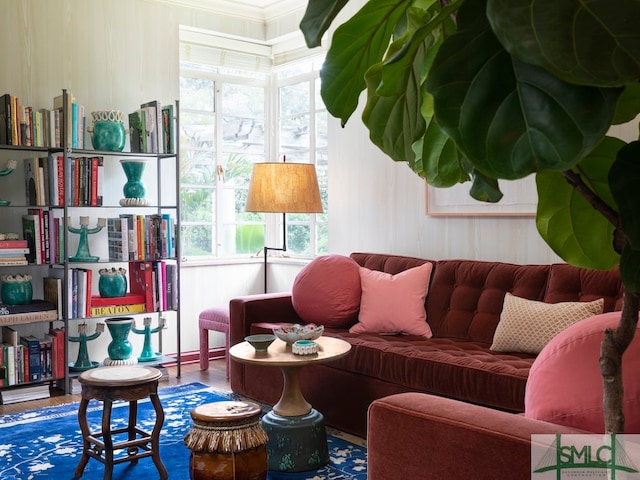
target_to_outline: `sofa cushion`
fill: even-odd
[[[536,300],[543,300],[549,269],[549,265],[519,265],[495,262],[464,260],[443,260],[436,263],[426,304],[427,314],[434,336],[481,342],[489,347],[492,342],[496,327],[499,321],[505,293],[509,292],[520,297]]]
[[[377,379],[404,388],[408,391],[421,391],[512,411],[524,412],[525,387],[529,369],[535,357],[528,354],[494,352],[479,343],[434,337],[429,338],[405,335],[353,334],[326,328],[324,335],[340,337],[352,344],[350,355],[327,364],[327,367],[350,372],[368,379]],[[353,388],[362,388],[359,384]]]
[[[545,347],[532,365],[525,394],[525,415],[530,418],[573,427],[596,433],[604,433],[603,400],[603,387],[599,364],[600,348],[605,328],[616,328],[622,314],[618,311],[603,314],[583,320],[561,332]],[[637,329],[634,339],[623,356],[623,380],[624,388],[623,409],[625,417],[625,433],[640,433],[640,381],[637,374],[640,370],[640,334]]]
[[[292,288],[292,301],[295,311],[304,322],[336,327],[349,327],[356,321],[360,303],[361,293],[359,267],[357,263],[349,257],[338,255],[324,255],[316,258],[304,267],[295,278]]]
[[[491,349],[497,351],[514,351],[538,354],[550,340],[563,330],[580,320],[602,313],[604,302],[602,298],[591,302],[563,302],[552,304],[525,299],[506,293],[504,301],[500,321],[496,329]]]
[[[433,264],[427,263],[420,266],[415,267],[394,275],[361,267],[359,268],[362,294],[358,322],[348,330],[355,333],[401,334],[422,336],[428,338],[433,335],[426,319],[424,304],[428,289]]]

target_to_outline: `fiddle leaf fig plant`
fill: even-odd
[[[556,254],[572,265],[606,270],[619,266],[624,292],[620,327],[605,332],[600,361],[604,392],[605,426],[608,433],[623,433],[621,357],[635,334],[639,310],[640,268],[640,141],[628,142],[610,135],[611,126],[635,120],[640,112],[640,46],[640,0],[618,0],[613,7],[609,0],[432,0],[350,0],[362,5],[359,11],[335,28],[321,73],[321,94],[328,111],[345,125],[357,108],[362,91],[367,90],[362,117],[373,143],[394,161],[405,162],[432,187],[444,188],[470,181],[469,195],[480,201],[497,202],[502,198],[500,183],[535,175],[538,197],[536,224],[539,233]],[[316,47],[349,0],[309,0],[301,25],[308,47]]]

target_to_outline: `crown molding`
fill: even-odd
[[[169,5],[197,10],[211,14],[219,14],[237,17],[241,17],[255,21],[261,21],[266,24],[280,18],[306,9],[306,3],[299,0],[153,0]]]

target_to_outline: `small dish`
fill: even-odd
[[[303,325],[297,324],[279,327],[274,329],[273,330],[274,335],[289,345],[291,345],[299,340],[314,340],[320,337],[324,330],[324,325],[307,324]]]
[[[256,334],[245,337],[245,340],[253,346],[256,352],[261,352],[259,353],[267,352],[269,345],[275,341],[276,336],[269,334]]]
[[[315,341],[311,340],[299,340],[294,342],[292,346],[292,353],[299,355],[310,355],[318,353],[318,345]]]

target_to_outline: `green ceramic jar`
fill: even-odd
[[[2,286],[0,291],[3,304],[8,305],[23,305],[31,303],[33,296],[32,284],[30,275],[3,275],[1,278],[2,282]]]
[[[91,134],[92,145],[95,150],[120,152],[124,149],[126,138],[126,133],[123,121],[124,117],[122,113],[117,111],[98,111],[92,112],[93,124],[88,130]]]

